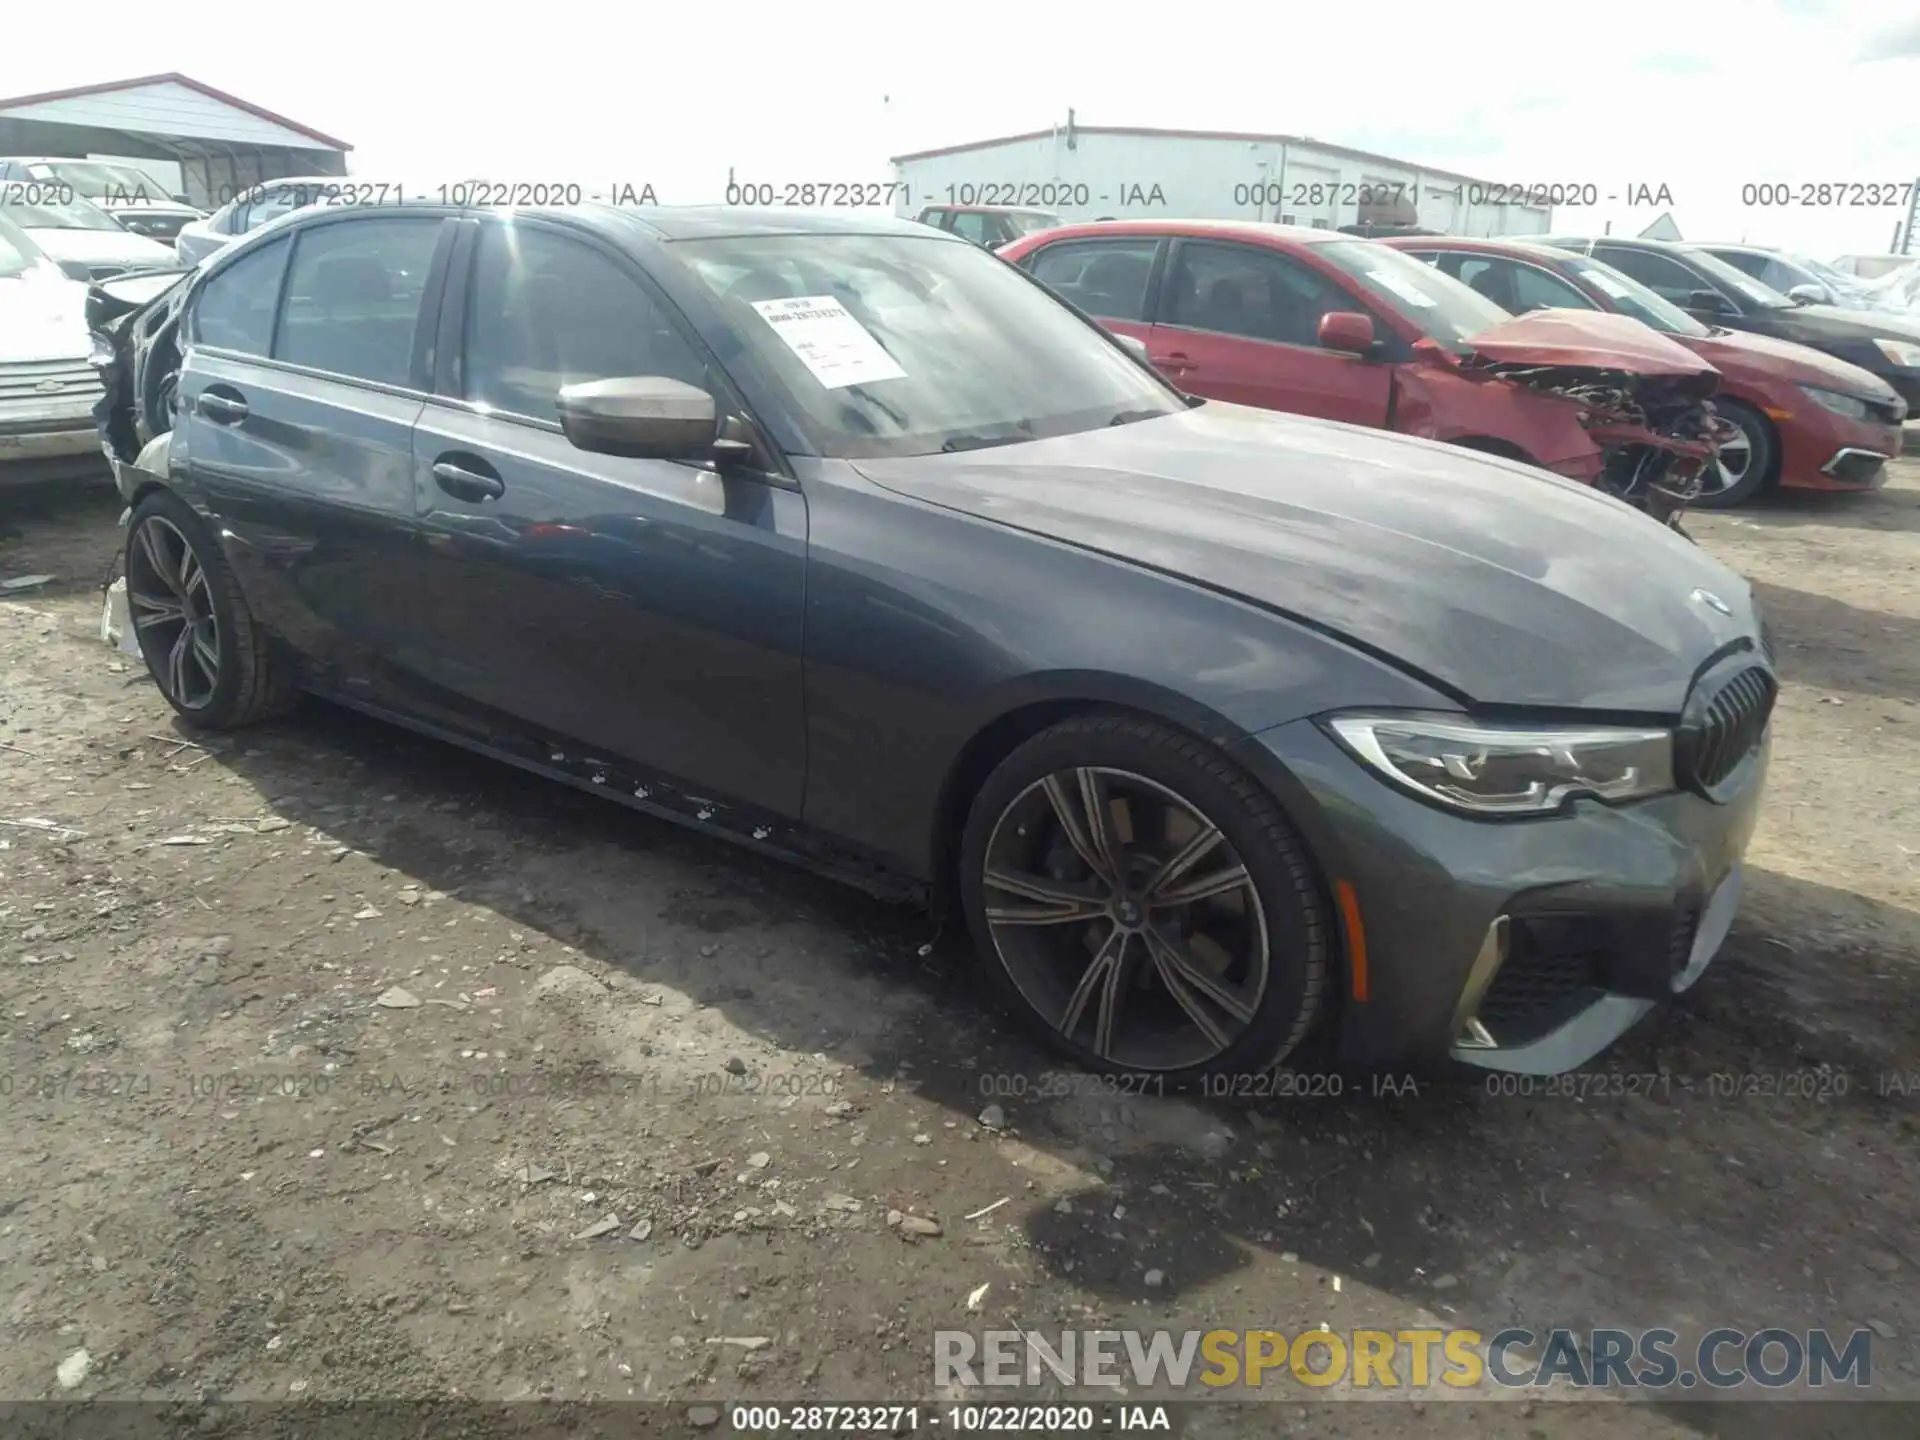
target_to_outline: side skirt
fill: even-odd
[[[518,738],[485,740],[316,685],[310,692],[325,701],[622,804],[629,808],[710,836],[715,836],[851,886],[884,901],[925,907],[930,898],[929,885],[872,863],[803,824],[768,812],[694,795],[672,781],[553,743]]]

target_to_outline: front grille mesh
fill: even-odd
[[[1694,783],[1709,790],[1725,781],[1761,742],[1778,692],[1777,684],[1767,670],[1752,666],[1731,677],[1712,698],[1694,736],[1690,766]]]
[[[1478,1015],[1504,1043],[1514,1043],[1550,1028],[1587,1000],[1597,988],[1600,953],[1592,949],[1538,943],[1521,928],[1514,948],[1480,1003]]]

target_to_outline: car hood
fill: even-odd
[[[1683,538],[1619,501],[1527,466],[1409,437],[1216,402],[1173,415],[1064,437],[948,455],[858,460],[854,467],[876,484],[898,494],[1174,575],[1292,617],[1395,662],[1468,703],[1676,714],[1698,667],[1716,650],[1759,631],[1747,582]],[[1724,615],[1694,592],[1707,591],[1732,612]]]
[[[135,214],[177,216],[189,219],[198,218],[204,213],[193,207],[170,200],[109,200],[96,198],[91,201],[96,206],[113,214]]]
[[[1791,335],[1814,342],[1856,339],[1869,339],[1881,337],[1920,342],[1920,319],[1908,319],[1888,312],[1849,310],[1819,304],[1767,312],[1781,321],[1781,327]]]
[[[1730,379],[1755,373],[1889,403],[1900,398],[1884,380],[1863,368],[1800,343],[1751,332],[1731,331],[1706,337],[1683,337],[1679,341],[1721,370]]]
[[[85,287],[55,272],[50,276],[32,275],[0,279],[0,364],[54,360],[85,360],[89,352],[89,339],[84,317]]]
[[[1652,376],[1692,378],[1710,376],[1712,368],[1701,357],[1630,316],[1598,311],[1549,309],[1519,315],[1466,338],[1471,352],[1466,363],[1600,369]]]
[[[36,228],[29,231],[30,236],[47,255],[58,261],[75,261],[90,265],[124,264],[128,266],[166,264],[172,263],[173,253],[169,247],[128,231]]]

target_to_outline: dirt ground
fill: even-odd
[[[99,642],[100,584],[116,548],[118,503],[105,482],[0,493],[0,579],[50,573],[51,583],[0,594],[0,1294],[0,1398],[337,1399],[368,1397],[667,1399],[690,1426],[730,1400],[931,1400],[935,1328],[1475,1326],[1872,1327],[1876,1393],[1920,1397],[1920,579],[1920,461],[1877,495],[1773,503],[1692,522],[1704,545],[1754,579],[1782,646],[1776,757],[1744,907],[1726,952],[1684,1002],[1652,1018],[1594,1067],[1640,1093],[1500,1095],[1472,1076],[1425,1081],[1417,1093],[1233,1105],[1107,1094],[1048,1060],[979,1003],[964,947],[915,916],[537,779],[314,703],[275,725],[216,743],[190,738],[137,667]],[[1651,1437],[1868,1433],[1865,1408],[1507,1400],[1476,1405],[1327,1403],[1295,1386],[1261,1408],[1188,1417],[1192,1435]],[[57,1369],[84,1348],[86,1374],[68,1389]]]

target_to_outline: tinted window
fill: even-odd
[[[436,217],[380,217],[313,226],[299,234],[274,358],[344,376],[398,386],[410,384],[413,344],[422,295],[442,222]]]
[[[1360,309],[1358,302],[1343,289],[1285,256],[1248,247],[1183,243],[1169,277],[1169,293],[1160,306],[1170,324],[1249,338],[1301,345],[1318,345],[1318,324],[1324,313]]]
[[[1158,242],[1151,238],[1060,243],[1042,248],[1030,261],[1030,271],[1036,278],[1086,312],[1104,318],[1145,321],[1146,288]]]
[[[502,411],[557,422],[556,395],[564,385],[613,377],[659,375],[707,388],[704,364],[643,286],[606,255],[587,244],[538,226],[490,225],[483,232],[470,292],[465,356],[466,398]]]
[[[1594,256],[1651,288],[1656,294],[1678,305],[1687,306],[1691,293],[1714,288],[1709,283],[1673,260],[1651,252],[1600,246],[1595,248]]]
[[[269,353],[274,315],[290,243],[284,238],[275,240],[227,265],[207,280],[195,300],[190,334],[194,343],[219,347],[262,357]]]
[[[1753,277],[1762,278],[1769,258],[1765,255],[1735,250],[1713,252],[1736,268]]]

